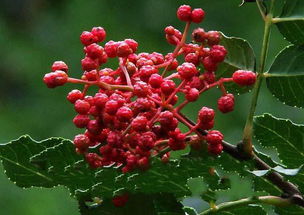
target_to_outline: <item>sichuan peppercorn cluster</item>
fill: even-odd
[[[132,39],[126,39],[122,41],[108,41],[102,47],[101,43],[106,39],[106,31],[101,27],[95,27],[90,31],[84,31],[80,36],[80,40],[84,47],[85,57],[80,61],[84,72],[80,79],[69,77],[68,67],[63,61],[55,61],[51,68],[52,72],[45,75],[43,80],[50,89],[67,83],[82,84],[83,90],[75,89],[68,93],[67,98],[69,102],[73,104],[77,114],[73,120],[76,127],[84,129],[84,133],[75,136],[74,143],[77,153],[82,154],[93,169],[114,164],[121,167],[122,172],[127,172],[137,169],[147,170],[151,157],[159,156],[163,162],[168,162],[170,157],[170,151],[181,150],[190,145],[196,149],[206,145],[209,153],[216,156],[222,153],[223,134],[216,130],[212,130],[214,123],[215,111],[208,107],[202,106],[197,115],[197,120],[195,126],[181,113],[182,109],[190,103],[197,101],[201,94],[212,88],[218,87],[223,94],[217,101],[219,111],[225,114],[234,110],[234,95],[227,92],[224,86],[226,82],[234,82],[241,86],[247,86],[255,83],[256,77],[254,72],[241,70],[235,71],[232,77],[216,79],[215,74],[220,63],[224,61],[227,51],[224,46],[220,45],[221,35],[218,31],[206,31],[201,28],[194,29],[192,33],[192,42],[187,43],[186,39],[191,23],[199,23],[203,21],[205,13],[201,8],[193,9],[187,5],[181,5],[177,11],[177,18],[186,23],[183,33],[172,26],[165,27],[164,31],[167,42],[175,47],[173,52],[165,55],[155,52],[149,53],[145,52],[137,53],[138,43]],[[119,61],[117,68],[108,68],[103,65],[107,63],[108,58],[115,58]],[[88,95],[88,89],[97,85],[97,92],[93,95]],[[181,123],[188,127],[188,131],[184,133],[178,128]]]

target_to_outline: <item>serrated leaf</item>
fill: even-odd
[[[78,200],[79,198],[79,210],[82,215],[130,215],[128,214],[137,215],[143,215],[141,214],[150,215],[184,215],[182,208],[183,207],[181,203],[177,202],[177,200],[170,194],[163,193],[159,194],[149,195],[140,194],[140,193],[134,195],[130,195],[126,204],[122,207],[115,207],[110,199],[105,199],[99,204],[93,204],[89,206],[86,203],[88,198],[85,193],[79,193]]]
[[[83,160],[83,156],[78,155],[75,151],[75,147],[73,146],[72,142],[68,140],[64,140],[61,144],[48,148],[37,155],[30,158],[31,162],[45,162],[45,166],[47,167],[47,171],[51,177],[61,185],[68,187],[73,196],[76,189],[87,189],[96,183],[94,177],[95,173],[96,172],[89,168],[85,161]]]
[[[274,117],[269,114],[265,114],[254,118],[254,132],[256,139],[260,142],[263,147],[274,147],[278,150],[279,157],[282,161],[282,163],[288,167],[298,167],[303,164],[304,156],[304,140],[303,142],[304,134],[304,126],[295,124],[289,120],[277,118]],[[300,172],[295,176],[288,178],[297,184],[302,192],[304,189],[304,174]]]
[[[220,44],[224,46],[228,52],[226,57],[223,63],[221,63],[217,72],[216,75],[217,78],[224,77],[231,77],[233,73],[237,70],[246,70],[255,71],[255,57],[253,49],[247,41],[243,39],[235,37],[228,37],[223,34],[223,36]],[[249,91],[251,87],[241,87],[234,83],[225,83],[225,86],[228,91],[234,93],[244,93]]]
[[[183,209],[186,214],[187,215],[197,215],[197,213],[195,209],[191,207],[186,206],[184,207],[183,208]]]
[[[59,138],[52,138],[39,142],[32,139],[29,136],[25,135],[16,140],[10,142],[6,144],[0,144],[0,158],[3,164],[4,169],[6,174],[10,180],[20,187],[24,188],[28,188],[33,186],[40,187],[53,187],[59,184],[58,182],[53,180],[50,174],[46,171],[45,166],[39,163],[31,163],[29,158],[50,147],[53,147],[61,143],[65,139]]]
[[[304,1],[302,0],[287,0],[289,1],[285,1],[285,6],[284,4],[283,10],[280,16],[281,19],[282,17],[282,22],[277,22],[277,26],[279,30],[286,39],[294,44],[300,45],[304,44]]]
[[[184,157],[179,161],[171,161],[165,165],[159,160],[154,160],[150,169],[144,172],[135,172],[124,174],[119,173],[118,171],[112,168],[107,169],[103,169],[97,172],[96,177],[97,181],[101,182],[94,187],[95,194],[108,198],[112,196],[114,191],[123,188],[131,192],[138,192],[150,194],[161,192],[173,193],[177,197],[181,197],[192,194],[188,188],[187,183],[188,178],[193,177],[203,177],[208,186],[214,189],[219,187],[219,178],[216,173],[210,174],[209,169],[215,165],[214,161],[217,160],[210,157],[209,158],[193,157]],[[110,176],[117,178],[114,180],[103,180]]]
[[[259,177],[267,175],[269,172],[274,171],[278,172],[285,175],[293,176],[297,175],[300,171],[302,169],[303,165],[298,168],[292,169],[287,169],[280,166],[277,166],[273,168],[266,170],[259,170],[251,171],[252,175],[253,173],[254,175]]]
[[[288,105],[293,106],[300,107],[304,108],[304,85],[303,87],[304,79],[304,63],[303,65],[304,57],[304,47],[293,46],[289,46],[283,50],[276,56],[275,60],[266,76],[267,86],[273,95],[282,102]]]

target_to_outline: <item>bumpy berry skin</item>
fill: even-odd
[[[95,43],[93,43],[85,47],[85,51],[88,57],[89,57],[93,59],[95,59],[101,57],[103,55],[103,51],[104,51],[102,47]]]
[[[85,135],[81,134],[77,135],[76,135],[73,142],[76,148],[78,148],[82,150],[84,150],[88,148],[90,143],[90,142],[89,138]]]
[[[197,70],[195,65],[192,63],[187,63],[187,62],[177,67],[177,69],[178,73],[182,79],[189,80],[198,73],[198,70]]]
[[[218,109],[223,113],[227,113],[233,111],[234,107],[234,98],[233,94],[227,94],[227,95],[220,97],[218,101]]]
[[[161,85],[163,81],[163,79],[161,75],[157,74],[152,74],[149,79],[149,84],[154,88],[159,88]]]
[[[68,71],[68,66],[62,61],[55,61],[52,66],[51,69],[53,72],[54,72],[58,70],[59,70],[63,71],[67,73]]]
[[[89,116],[87,115],[76,115],[73,120],[74,125],[79,128],[85,128],[88,124],[90,120]]]
[[[85,31],[80,35],[80,37],[81,43],[85,46],[87,46],[93,43],[97,42],[98,38],[93,34],[91,32]]]
[[[119,108],[116,114],[116,115],[119,120],[125,122],[123,121],[128,121],[133,117],[133,113],[131,109],[128,107],[122,106],[124,107]]]
[[[238,71],[234,72],[232,77],[234,82],[241,86],[249,86],[254,84],[256,80],[256,75],[255,73],[251,71],[241,70],[236,70]]]
[[[217,156],[221,154],[223,150],[223,145],[221,144],[217,144],[219,145],[208,145],[208,151],[209,153],[214,155]]]
[[[187,92],[185,97],[187,101],[188,100],[189,102],[193,102],[196,101],[199,97],[199,90],[198,90],[195,88],[191,88],[191,90],[190,88],[188,92]]]
[[[178,19],[181,19],[179,20],[187,22],[191,21],[191,7],[188,5],[183,5],[179,7],[177,11],[177,15]]]
[[[138,116],[132,121],[131,125],[132,129],[136,131],[144,131],[146,128],[148,121],[146,117],[142,116]]]
[[[67,81],[68,79],[68,75],[63,71],[58,70],[58,71],[53,72],[49,73],[46,74],[43,79],[44,83],[46,84],[48,88],[55,88],[55,87],[64,85]]]
[[[208,144],[215,145],[222,144],[223,138],[223,137],[222,133],[216,130],[211,130],[213,131],[209,131],[206,137],[206,139],[208,143]]]
[[[76,89],[72,90],[72,91],[68,93],[67,98],[68,101],[73,104],[79,99],[82,99],[83,98],[83,94],[80,90]]]
[[[83,100],[80,99],[76,101],[74,105],[75,111],[80,114],[87,114],[90,109],[91,106],[90,103],[84,100]]]
[[[205,123],[209,122],[213,120],[215,116],[215,111],[213,109],[206,107],[202,107],[200,111],[199,112],[199,119],[200,121]]]
[[[197,8],[193,10],[191,14],[191,21],[195,23],[199,23],[203,21],[205,14],[205,13],[201,8]]]
[[[104,41],[104,40],[106,36],[106,30],[105,32],[104,28],[100,27],[93,27],[91,31],[92,34],[96,37],[97,37],[97,42],[101,42]]]

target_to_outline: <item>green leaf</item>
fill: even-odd
[[[195,209],[191,207],[185,206],[184,208],[183,206],[184,213],[185,211],[187,215],[197,215],[197,213]]]
[[[89,168],[85,161],[83,160],[83,156],[78,155],[75,151],[75,147],[73,146],[72,142],[68,140],[64,140],[61,144],[48,148],[37,155],[32,157],[31,160],[33,162],[37,162],[44,163],[44,166],[47,167],[47,171],[50,176],[61,185],[68,187],[73,196],[76,189],[80,189],[84,190],[90,188],[96,183],[94,177],[95,173],[96,172]]]
[[[121,207],[115,207],[110,199],[105,199],[99,204],[94,204],[88,205],[88,203],[86,194],[83,193],[78,196],[79,202],[79,209],[81,214],[84,215],[130,215],[128,214],[136,215],[143,215],[141,214],[150,215],[184,215],[183,208],[182,204],[177,201],[173,195],[165,193],[150,195],[145,195],[140,193],[134,195],[130,195],[127,202],[125,206]]]
[[[247,41],[243,39],[234,37],[228,37],[223,34],[223,36],[220,44],[224,46],[228,52],[224,62],[220,64],[219,68],[216,74],[217,78],[226,77],[230,78],[236,70],[246,70],[255,71],[255,57],[253,49]],[[234,83],[225,83],[225,87],[229,92],[238,93],[244,93],[249,91],[251,87],[242,87]]]
[[[295,124],[289,120],[284,119],[276,118],[268,114],[265,114],[261,116],[255,117],[254,126],[254,132],[256,139],[260,142],[263,147],[272,148],[276,148],[282,163],[288,167],[295,168],[299,167],[303,164],[304,156],[304,125],[299,125]],[[297,184],[302,192],[304,191],[304,176],[303,171],[297,174],[297,175],[292,177],[288,177],[290,181],[291,181]]]
[[[40,187],[53,187],[59,184],[51,176],[46,170],[44,165],[40,163],[31,163],[30,160],[31,157],[50,147],[56,146],[65,140],[61,138],[52,138],[39,142],[32,139],[29,136],[25,135],[16,140],[10,142],[6,144],[0,144],[0,158],[3,164],[7,177],[18,186],[24,188],[28,188],[33,186]]]
[[[215,213],[218,215],[245,215],[243,214],[250,215],[266,215],[266,213],[262,207],[257,205],[251,205],[249,206],[233,208],[231,210],[219,212],[220,213]],[[212,214],[211,212],[210,214]]]
[[[300,45],[304,44],[304,1],[302,0],[287,0],[289,1],[285,1],[285,6],[284,4],[283,10],[280,16],[281,20],[281,21],[277,23],[277,26],[279,30],[286,39],[294,44]]]
[[[304,85],[303,87],[304,79],[304,63],[303,65],[304,57],[304,47],[293,46],[289,46],[283,50],[276,56],[275,60],[270,69],[269,72],[265,74],[268,88],[274,96],[282,102],[288,105],[298,107],[304,107]]]
[[[100,182],[93,187],[94,195],[101,196],[107,198],[111,197],[116,190],[126,189],[130,192],[139,192],[147,194],[150,194],[162,192],[172,193],[177,197],[181,197],[192,194],[191,193],[187,185],[188,179],[192,177],[202,177],[209,188],[215,189],[220,187],[218,174],[210,174],[209,170],[217,164],[217,160],[209,156],[204,158],[198,157],[184,157],[179,161],[171,161],[164,165],[159,159],[155,159],[152,164],[150,169],[144,172],[135,172],[124,174],[120,173],[114,168],[104,168],[96,173],[96,179]]]
[[[259,177],[267,175],[269,172],[274,171],[278,172],[285,175],[293,176],[297,175],[300,171],[302,169],[303,165],[302,164],[299,168],[291,169],[287,169],[280,166],[277,166],[273,168],[266,170],[259,170],[251,171],[251,173]]]

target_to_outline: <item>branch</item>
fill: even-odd
[[[275,196],[261,196],[259,197],[254,197],[242,199],[235,201],[227,202],[220,204],[201,213],[198,215],[204,215],[229,209],[236,207],[247,205],[255,203],[262,203],[277,206],[287,206],[291,204],[290,200]]]

